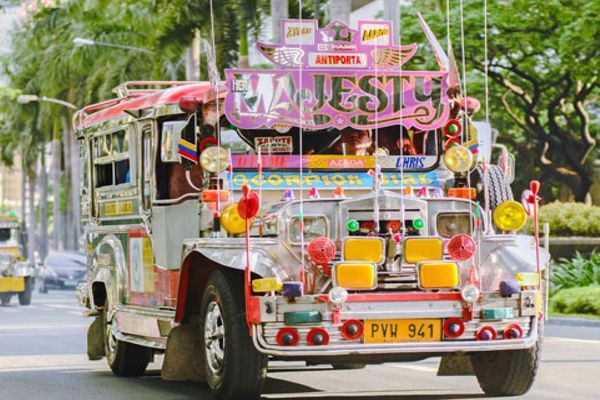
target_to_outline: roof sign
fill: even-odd
[[[226,71],[228,92],[225,102],[226,113],[230,122],[243,129],[271,128],[278,125],[299,126],[309,129],[319,129],[333,126],[339,129],[350,126],[357,128],[371,128],[402,124],[408,128],[430,130],[439,128],[448,115],[447,86],[447,71],[410,71],[401,67],[416,53],[417,45],[394,46],[392,24],[388,21],[360,21],[356,31],[339,21],[334,21],[322,29],[318,29],[316,20],[283,20],[282,25],[283,44],[279,45],[257,43],[258,50],[278,69],[231,69]]]

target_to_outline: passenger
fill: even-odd
[[[342,131],[340,140],[341,148],[341,154],[348,155],[370,155],[370,149],[373,143],[370,131],[366,130],[357,130],[353,128],[347,128]]]

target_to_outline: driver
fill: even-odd
[[[367,130],[359,130],[352,128],[347,128],[343,130],[342,129],[340,143],[342,147],[342,154],[349,155],[369,155],[369,151],[373,143],[370,132]]]

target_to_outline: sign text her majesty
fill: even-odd
[[[401,66],[416,53],[416,45],[392,46],[392,24],[386,21],[361,21],[356,31],[336,20],[323,29],[318,29],[315,20],[285,20],[282,24],[283,45],[270,45],[258,43],[259,50],[273,63],[281,68],[272,70],[252,69],[232,69],[226,71],[228,92],[226,99],[226,113],[229,121],[241,128],[250,129],[290,126],[300,126],[310,129],[318,129],[332,126],[339,129],[349,126],[360,128],[384,127],[401,123],[406,127],[427,130],[439,128],[447,117],[448,112],[446,71],[406,71]]]

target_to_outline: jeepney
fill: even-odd
[[[17,217],[12,215],[0,216],[0,301],[2,305],[9,305],[13,296],[16,294],[20,305],[30,305],[35,281],[35,270],[26,259],[26,252],[23,234],[21,225]]]
[[[539,247],[539,237],[519,234],[528,213],[536,214],[539,186],[534,184],[517,203],[510,188],[513,161],[504,148],[496,146],[491,126],[472,120],[476,100],[464,98],[449,83],[449,61],[423,20],[422,25],[436,55],[439,71],[412,71],[403,66],[417,51],[416,45],[392,45],[392,24],[385,21],[360,22],[355,29],[335,20],[321,30],[313,20],[283,20],[283,44],[257,44],[260,51],[276,66],[272,69],[228,69],[226,82],[128,82],[116,88],[117,98],[83,108],[73,118],[82,161],[81,196],[89,268],[87,288],[79,294],[94,320],[88,331],[88,358],[106,357],[113,372],[121,376],[142,375],[155,354],[164,354],[161,376],[168,380],[204,380],[219,399],[250,399],[260,397],[270,360],[299,360],[355,369],[370,363],[412,361],[441,355],[440,374],[475,374],[484,392],[494,395],[519,395],[529,390],[538,368],[543,319],[542,274],[549,256]]]

